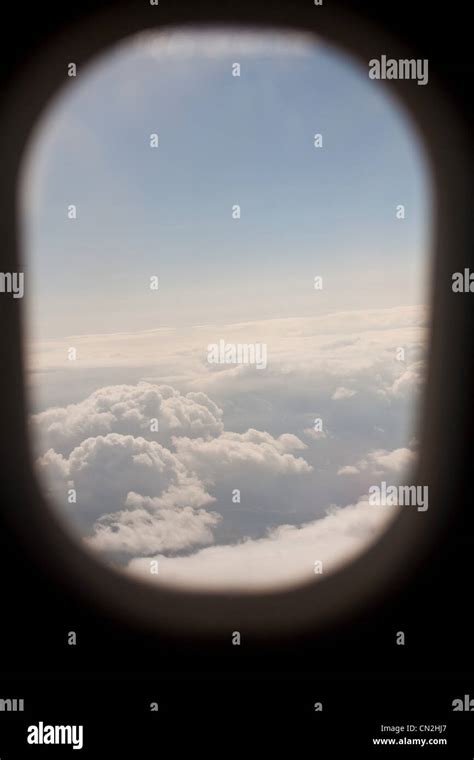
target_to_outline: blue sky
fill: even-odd
[[[40,129],[32,152],[26,191],[27,227],[26,245],[34,275],[34,289],[42,303],[39,328],[42,337],[213,321],[240,321],[244,310],[249,319],[306,315],[341,307],[356,308],[418,302],[427,242],[429,183],[420,148],[402,112],[387,95],[381,83],[368,78],[366,70],[324,46],[271,40],[247,47],[231,36],[213,55],[209,35],[189,53],[178,34],[161,55],[155,42],[129,45],[102,58],[67,83]],[[151,302],[147,288],[151,274],[160,276],[160,297]],[[328,291],[315,300],[311,282],[320,273]],[[407,219],[397,221],[394,208],[403,202]],[[77,204],[78,219],[67,220],[68,204]],[[159,133],[160,148],[149,148],[149,134]],[[312,146],[315,132],[323,134],[323,149]],[[241,220],[230,218],[233,204],[241,205]],[[230,75],[234,61],[241,63],[241,77]]]

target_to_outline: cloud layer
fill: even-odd
[[[158,561],[159,577],[168,583],[189,588],[197,588],[207,585],[217,567],[220,571],[214,576],[213,585],[214,589],[245,588],[249,590],[268,587],[293,585],[298,582],[320,579],[326,574],[359,554],[380,535],[397,513],[394,507],[380,507],[378,511],[364,499],[355,504],[342,508],[335,508],[324,517],[301,526],[283,525],[269,532],[267,537],[257,540],[248,539],[234,545],[214,546],[203,549],[187,557],[166,557],[162,555],[132,560],[128,566],[133,573],[145,579],[155,579],[151,572],[152,562]]]
[[[133,336],[111,335],[105,351],[106,336],[75,339],[86,378],[99,370],[98,357],[111,377],[123,374],[126,356],[132,378],[138,355],[160,356],[152,372],[139,371],[135,382],[106,385],[63,405],[50,406],[32,416],[31,426],[38,455],[37,469],[54,504],[92,548],[132,572],[149,577],[151,560],[159,561],[159,581],[196,586],[255,588],[290,583],[314,575],[314,562],[322,561],[325,573],[364,549],[383,529],[395,512],[369,505],[364,495],[380,478],[397,484],[416,461],[411,423],[412,411],[423,383],[426,312],[421,308],[407,308],[333,314],[322,317],[236,324],[222,327],[200,326],[179,334],[172,330],[155,330]],[[206,346],[222,337],[237,342],[267,342],[269,365],[262,373],[249,366],[207,365]],[[61,346],[50,343],[38,357],[52,380],[67,370],[59,368]],[[404,348],[405,361],[397,360],[400,346]]]

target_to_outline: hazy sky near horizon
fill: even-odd
[[[321,43],[312,44],[305,38],[250,34],[245,38],[227,32],[222,41],[210,32],[193,39],[190,33],[174,31],[162,43],[147,34],[121,46],[68,80],[38,131],[25,165],[23,192],[25,250],[35,252],[25,261],[34,283],[35,329],[40,338],[167,326],[302,316],[342,309],[419,304],[428,231],[429,179],[420,148],[406,118],[379,81],[370,80],[365,69]],[[152,275],[160,277],[159,297],[148,288]],[[325,289],[315,297],[313,279],[322,275]],[[394,216],[397,204],[404,204],[407,217],[402,221]],[[241,77],[232,77],[232,62],[241,62]],[[77,205],[77,220],[68,219],[67,206]],[[323,134],[323,148],[314,148],[313,135]],[[232,205],[241,205],[241,219],[232,219]],[[159,134],[159,148],[150,148],[151,133]]]
[[[424,379],[430,320],[428,300],[431,195],[428,171],[416,138],[404,116],[379,81],[369,79],[367,70],[318,42],[274,35],[174,31],[161,38],[142,34],[69,80],[37,131],[24,167],[22,197],[31,430],[42,485],[68,525],[95,551],[121,567],[150,579],[150,561],[160,560],[159,582],[244,589],[275,586],[313,577],[317,559],[329,571],[364,549],[397,512],[367,504],[370,484],[403,481],[417,461],[416,410]],[[207,346],[221,341],[267,346],[268,366],[209,364]],[[314,134],[323,134],[323,148],[314,148]],[[68,219],[68,205],[77,206],[77,219]],[[159,290],[150,290],[150,277],[159,276]],[[234,62],[241,63],[241,77],[231,76]],[[152,133],[159,134],[159,148],[149,147]],[[241,219],[232,219],[233,205],[241,206]],[[396,218],[397,205],[405,205],[405,219]],[[323,290],[313,288],[316,275],[323,278]],[[77,350],[77,360],[68,360],[70,346]],[[78,501],[67,501],[72,487]]]

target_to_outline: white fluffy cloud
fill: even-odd
[[[62,407],[53,407],[32,417],[32,424],[37,427],[37,434],[44,449],[52,448],[57,452],[68,453],[87,438],[112,433],[150,436],[155,419],[158,423],[158,433],[161,441],[174,434],[193,436],[216,436],[223,430],[222,410],[203,392],[189,392],[183,395],[170,386],[140,382],[136,386],[126,385],[109,386],[98,389],[82,402]]]
[[[93,536],[86,539],[88,545],[100,551],[113,552],[123,552],[133,555],[141,555],[149,552],[174,551],[188,548],[200,544],[208,544],[213,542],[214,537],[212,529],[222,519],[219,514],[190,506],[196,499],[196,494],[191,488],[189,492],[170,489],[163,498],[149,498],[130,492],[126,501],[126,509],[105,516],[96,522]],[[202,502],[212,501],[212,497],[203,494]]]
[[[274,499],[278,500],[278,490],[271,482],[272,476],[311,472],[312,468],[306,461],[290,452],[305,450],[306,446],[294,435],[284,434],[276,438],[265,432],[250,430],[243,434],[222,433],[215,439],[173,437],[175,452],[155,441],[117,433],[86,438],[66,456],[50,449],[36,461],[40,474],[49,486],[51,495],[64,507],[69,507],[69,513],[91,546],[102,551],[140,554],[152,551],[178,551],[213,542],[213,530],[222,520],[222,515],[203,509],[216,501],[216,497],[208,491],[211,484],[220,488],[229,476],[236,484],[245,486],[254,481],[261,487],[265,480],[275,489]],[[68,503],[70,488],[76,492],[76,502]]]
[[[247,539],[237,544],[206,547],[187,557],[168,557],[158,555],[132,560],[128,566],[129,570],[142,578],[150,578],[150,561],[159,561],[160,572],[159,579],[163,583],[192,588],[204,587],[221,590],[231,588],[242,590],[263,589],[278,586],[292,585],[297,582],[318,579],[360,553],[379,536],[397,513],[397,507],[376,507],[369,505],[366,496],[357,503],[343,508],[334,508],[324,517],[301,526],[283,525],[271,531],[267,537],[256,540]],[[322,562],[323,574],[315,574],[315,562]]]
[[[414,464],[416,456],[413,450],[404,447],[389,451],[381,449],[372,451],[367,454],[367,457],[361,460],[354,465],[346,465],[339,468],[338,475],[354,475],[366,470],[370,470],[375,475],[379,475],[385,472],[394,473],[401,473],[408,470]]]
[[[247,473],[251,471],[284,474],[312,472],[312,467],[301,457],[297,457],[291,452],[305,450],[306,446],[296,435],[284,434],[276,438],[267,433],[251,429],[243,434],[228,432],[221,434],[218,438],[207,440],[182,437],[173,439],[178,457],[191,469],[200,473],[203,477],[213,479],[230,471],[241,472],[243,467]]]
[[[151,330],[137,335],[85,336],[74,338],[91,389],[107,369],[107,383],[136,367],[150,367],[144,382],[142,369],[126,376],[131,384],[107,385],[84,398],[77,379],[74,394],[66,397],[63,404],[34,415],[32,429],[39,455],[38,466],[51,493],[93,548],[124,562],[133,557],[130,570],[149,573],[148,558],[160,557],[160,579],[192,585],[208,584],[213,577],[223,586],[278,585],[312,573],[315,560],[324,560],[325,572],[363,548],[382,529],[388,514],[354,499],[385,473],[398,480],[416,457],[407,444],[413,432],[409,427],[411,405],[424,380],[423,344],[426,327],[426,311],[416,306],[397,309],[345,313],[309,318],[271,320],[222,326],[205,325],[183,331]],[[249,367],[209,367],[206,361],[206,346],[222,337],[240,343],[264,342],[268,345],[269,365],[263,373]],[[47,376],[63,394],[65,354],[63,342],[57,341],[40,348],[36,356],[38,381]],[[324,517],[330,503],[354,504]],[[397,347],[405,347],[407,362],[396,361]],[[71,487],[77,491],[77,503],[69,503],[66,495]],[[311,427],[317,417],[324,421],[324,433]],[[240,489],[239,501],[233,499],[234,489]]]
[[[397,397],[408,398],[412,395],[420,390],[423,384],[425,371],[425,362],[420,360],[415,362],[414,362],[408,367],[397,377],[395,379],[389,389],[389,393]]]
[[[347,465],[339,468],[337,474],[340,475],[354,475],[359,473],[360,471],[358,467],[356,466],[351,465]]]
[[[67,504],[67,490],[72,486],[77,492],[77,502],[69,512],[87,530],[97,520],[105,514],[114,513],[123,508],[130,492],[138,493],[145,497],[160,497],[164,506],[175,506],[179,500],[184,505],[201,506],[212,501],[200,480],[188,470],[175,454],[155,441],[149,441],[141,437],[125,436],[115,433],[86,439],[74,449],[68,457],[64,457],[51,449],[38,460],[39,471],[54,488],[56,498]]]

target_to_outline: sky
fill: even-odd
[[[37,128],[25,158],[21,191],[31,426],[39,476],[59,513],[85,545],[116,565],[150,581],[150,560],[160,560],[159,583],[249,588],[293,582],[314,575],[314,562],[322,557],[328,572],[372,542],[397,510],[375,509],[366,502],[369,485],[383,478],[399,482],[416,460],[416,404],[423,385],[429,320],[430,180],[421,147],[404,113],[367,69],[316,40],[294,35],[173,30],[163,36],[144,34],[129,40],[68,80]],[[267,346],[268,366],[208,364],[208,347],[220,341]],[[76,204],[77,219],[68,219],[68,205]],[[159,148],[150,148],[150,134],[159,135]],[[77,491],[77,502],[68,503],[69,488]],[[323,136],[322,148],[313,146],[316,132]],[[240,219],[231,216],[234,204],[240,205]],[[399,203],[405,207],[405,218],[396,218]],[[158,290],[149,288],[152,277],[159,277]],[[240,76],[231,76],[234,63],[240,63]],[[322,419],[323,430],[314,430],[315,418]],[[314,289],[315,277],[322,277],[322,289]]]

